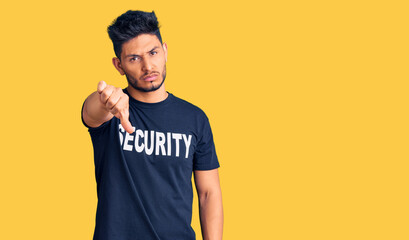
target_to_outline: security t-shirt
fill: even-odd
[[[95,177],[96,177],[98,202],[96,214],[96,222],[93,240],[195,240],[195,233],[191,226],[193,192],[191,179],[193,170],[210,170],[220,167],[216,153],[211,129],[208,118],[202,110],[196,106],[169,93],[165,100],[155,103],[147,103],[136,100],[124,89],[125,93],[129,95],[129,119],[135,131],[131,134],[127,133],[122,126],[119,119],[115,117],[95,129],[87,126],[92,140],[94,151]]]

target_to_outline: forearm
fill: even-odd
[[[221,191],[213,192],[205,194],[199,197],[199,210],[201,226],[203,240],[221,240],[223,231],[223,223],[224,219],[223,212],[222,200]]]
[[[113,117],[113,116],[106,108],[102,103],[99,98],[100,96],[97,92],[93,92],[93,93],[89,95],[87,99],[85,101],[83,111],[83,116],[84,120],[87,124],[88,125],[92,127],[96,127],[107,121]]]

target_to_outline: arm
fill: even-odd
[[[223,213],[222,198],[220,185],[219,178],[218,169],[211,170],[194,170],[194,178],[198,196],[199,202],[199,212],[201,225],[202,235],[204,240],[221,240],[223,231],[223,224],[224,218]]]
[[[86,124],[91,127],[97,127],[105,122],[110,120],[114,115],[121,120],[121,123],[126,131],[132,134],[133,129],[129,121],[129,97],[119,88],[115,88],[114,86],[108,85],[103,81],[98,83],[97,91],[88,96],[84,103],[82,114],[83,119]]]

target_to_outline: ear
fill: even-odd
[[[122,75],[126,74],[125,73],[122,68],[121,63],[119,58],[115,57],[112,60],[112,62],[115,67],[119,72]]]
[[[165,55],[165,62],[167,62],[167,45],[164,41],[163,46],[163,47]]]

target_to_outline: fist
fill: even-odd
[[[101,103],[102,103],[106,110],[112,114],[120,120],[121,124],[128,133],[133,133],[133,128],[129,120],[129,99],[128,95],[123,92],[121,88],[118,88],[111,85],[107,85],[103,80],[98,83],[97,91],[99,95]]]

